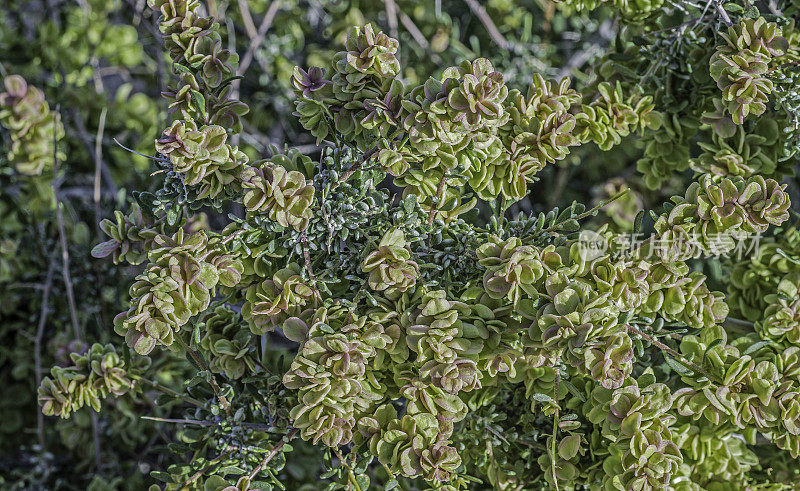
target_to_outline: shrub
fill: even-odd
[[[103,135],[108,105],[97,126],[92,213],[64,214],[63,175],[74,145],[62,124],[67,100],[48,104],[46,93],[18,75],[7,75],[0,101],[0,121],[8,135],[5,178],[12,185],[0,257],[0,281],[17,287],[27,275],[44,276],[38,316],[16,295],[7,332],[35,326],[33,370],[42,414],[75,419],[62,428],[58,446],[93,448],[93,463],[70,456],[94,474],[87,486],[162,489],[319,489],[396,489],[790,489],[800,482],[794,462],[800,453],[800,254],[792,198],[797,192],[796,76],[800,46],[791,5],[776,1],[763,10],[726,5],[566,1],[552,6],[534,36],[549,41],[565,33],[616,30],[614,43],[578,49],[534,46],[533,14],[515,2],[445,2],[432,10],[406,1],[385,2],[386,33],[347,6],[322,4],[349,26],[337,47],[284,53],[302,63],[291,71],[272,49],[302,42],[303,29],[263,41],[272,21],[279,33],[304,24],[290,2],[270,4],[256,30],[246,1],[234,15],[196,0],[148,0],[167,55],[171,84],[162,92],[171,121],[161,120],[157,135],[146,125],[129,157],[156,169],[149,177],[117,176],[131,191],[102,202]],[[146,62],[124,25],[116,42],[97,32],[86,55],[80,37],[61,36],[62,87],[85,87],[99,72],[98,56],[127,68]],[[39,418],[37,447],[23,447],[37,472],[17,461],[5,481],[19,487],[56,485],[69,474],[46,448],[53,438]],[[47,319],[57,271],[67,301],[52,300],[65,313],[49,377],[41,369]],[[241,75],[254,60],[292,92],[295,123],[284,122],[289,102]],[[92,32],[106,3],[96,2],[68,14],[75,33]],[[464,8],[492,48],[460,44]],[[91,253],[98,261],[74,267],[90,250],[89,228],[80,219],[101,223]],[[270,127],[280,128],[283,147],[258,143]],[[240,21],[250,40],[240,59],[235,35]],[[24,252],[30,234],[40,236],[41,253]],[[95,113],[77,108],[67,130]],[[121,439],[123,448],[103,449],[110,437]],[[432,76],[436,60],[453,63]],[[119,207],[104,220],[101,205]],[[88,55],[90,69],[83,74],[77,67]],[[13,369],[30,378],[30,363]],[[25,210],[27,195],[42,202]],[[126,51],[104,50],[113,41]],[[593,61],[583,76],[582,57]]]

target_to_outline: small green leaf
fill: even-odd
[[[578,398],[582,402],[586,402],[586,398],[570,381],[562,379],[559,384],[563,384],[572,395]]]
[[[722,343],[722,340],[723,339],[719,338],[714,340],[711,344],[709,344],[703,354],[701,365],[704,363],[707,356],[707,353],[713,348],[718,345]]]
[[[543,393],[536,393],[532,395],[532,397],[535,401],[542,403],[548,403],[552,404],[557,405],[557,403],[553,397]]]
[[[163,482],[173,484],[171,483],[176,483],[171,475],[165,472],[159,471],[151,471],[150,476],[158,480]]]
[[[671,357],[667,356],[665,358],[668,365],[676,372],[681,375],[690,376],[694,373],[693,371],[680,362],[676,360]]]
[[[742,354],[745,355],[749,355],[753,353],[754,353],[760,349],[765,346],[767,346],[772,343],[769,341],[760,341],[755,343],[754,343],[747,348]]]
[[[206,118],[206,106],[205,97],[198,91],[193,89],[189,91],[192,95],[192,102],[195,107],[204,119]]]

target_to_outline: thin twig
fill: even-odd
[[[556,451],[558,426],[560,421],[560,412],[559,414],[560,407],[558,402],[559,396],[560,374],[558,365],[560,360],[557,357],[554,365],[555,377],[554,384],[555,410],[553,418],[552,448],[551,465],[551,470],[553,474],[553,480],[556,491],[559,490],[557,473],[556,472],[556,460],[558,455]]]
[[[562,194],[567,182],[569,176],[570,166],[567,164],[558,167],[554,188],[553,192],[549,193],[548,200],[548,208],[552,208],[555,207]]]
[[[571,75],[572,71],[580,68],[597,54],[603,50],[599,45],[593,44],[586,49],[576,52],[563,66],[556,75],[556,79],[559,80]]]
[[[301,237],[302,246],[305,263],[309,276],[312,282],[316,283],[315,275],[314,275],[311,262],[310,255],[308,248],[308,240],[306,234],[303,234]]]
[[[56,203],[56,215],[62,258],[62,275],[64,280],[74,337],[78,340],[82,340],[81,330],[79,325],[75,300],[71,277],[69,255],[62,210],[62,205],[59,194],[58,172],[59,168],[57,131],[54,131],[53,142],[53,177],[52,186]],[[101,466],[101,446],[97,414],[92,411],[91,416],[92,425],[95,467],[99,470]],[[61,121],[61,115],[58,107],[54,115],[56,128]]]
[[[689,20],[677,25],[656,30],[646,33],[649,35],[653,35],[682,29],[692,24],[698,24],[705,20],[710,20],[716,16],[710,15],[703,15],[701,16],[697,16],[690,19]]]
[[[182,488],[189,485],[195,481],[207,471],[209,470],[235,450],[237,448],[233,447],[225,451],[215,458],[213,460],[211,464],[198,471],[193,475],[186,481],[181,484]]]
[[[476,0],[465,0],[465,2],[476,16],[477,16],[488,32],[493,41],[502,49],[506,50],[511,48],[510,44],[500,32],[494,22],[488,14],[483,6]]]
[[[398,25],[397,6],[394,0],[384,0],[385,8],[388,21],[390,35],[394,38],[398,38]]]
[[[85,126],[81,115],[76,111],[72,111],[72,120],[78,133],[78,138],[84,145],[88,153],[92,155],[96,153],[92,138],[89,134]],[[101,161],[101,172],[105,187],[111,190],[115,194],[117,193],[118,189],[104,161]]]
[[[115,138],[112,139],[118,146],[131,153],[150,159],[161,162],[169,162],[169,159],[159,158],[160,157],[146,155],[129,148],[122,144]]]
[[[268,9],[254,36],[248,28],[248,36],[251,40],[247,50],[242,58],[236,74],[242,77],[249,67],[253,59],[256,50],[263,42],[267,32],[271,26],[282,4],[282,0],[273,0]],[[231,84],[230,100],[237,100],[239,97],[239,90],[241,82],[241,78],[236,78]],[[239,143],[240,133],[232,135],[231,142],[235,145]],[[249,17],[249,8],[240,1],[239,4],[243,14],[246,12]]]
[[[400,20],[403,25],[420,47],[424,49],[428,53],[431,58],[431,61],[437,64],[441,63],[441,57],[431,49],[430,45],[425,36],[419,29],[410,17],[401,10],[399,14]]]
[[[331,185],[331,189],[335,189],[338,185],[348,180],[362,165],[368,161],[378,152],[379,148],[377,144],[366,152],[360,160],[354,164],[340,175],[338,180]]]
[[[444,173],[438,184],[436,194],[430,210],[427,222],[427,226],[430,227],[432,226],[436,213],[440,207],[447,177],[446,173]]]
[[[248,480],[252,481],[252,480],[263,468],[280,450],[284,446],[286,442],[293,439],[298,430],[294,428],[287,433],[287,434],[264,458],[253,470],[248,476]]]
[[[179,393],[154,381],[135,375],[131,375],[131,378],[147,384],[154,389],[166,394],[171,395],[185,401],[200,407],[205,407],[206,404],[193,397]]]
[[[621,191],[617,193],[609,198],[601,202],[592,208],[574,217],[575,220],[579,221],[583,219],[596,214],[599,210],[630,192],[630,188],[626,188]],[[561,222],[560,222],[553,225],[542,230],[542,233],[547,233],[553,231],[557,227],[561,225]]]
[[[670,355],[674,358],[698,372],[701,373],[707,377],[709,381],[713,381],[715,379],[707,371],[698,365],[690,361],[673,349],[649,335],[630,325],[627,326],[628,331],[641,337]]]
[[[100,209],[99,211],[102,185],[101,187],[102,162],[102,143],[106,119],[107,113],[107,108],[103,107],[100,116],[97,133],[95,141],[95,151],[94,156],[95,164],[94,187],[93,199],[95,208],[95,222],[99,224]]]
[[[209,374],[208,380],[217,398],[224,409],[229,418],[232,416],[231,408],[226,398],[221,392],[220,388],[209,368],[196,351],[191,348],[178,336],[174,338],[182,348],[188,353],[201,369],[208,372]]]
[[[142,419],[166,423],[179,424],[187,424],[207,427],[214,426],[219,426],[220,422],[204,420],[178,419],[179,418],[165,418],[149,416],[141,416],[140,418]],[[270,431],[275,429],[275,427],[269,425],[257,423],[250,423],[244,422],[237,424],[240,426],[257,430]]]
[[[56,203],[56,214],[62,257],[62,273],[65,285],[73,330],[75,339],[82,339],[81,335],[71,278],[70,269],[68,248],[61,204],[59,193],[58,171],[59,169],[57,132],[54,130],[53,143],[53,177],[52,186]],[[61,120],[59,109],[55,110],[55,126],[57,127]]]
[[[270,5],[259,27],[255,37],[251,38],[248,48],[241,60],[238,72],[239,75],[243,75],[251,63],[256,49],[260,46],[267,32],[271,26],[282,4],[282,0],[274,0]],[[235,92],[238,88],[238,80],[233,82]]]
[[[238,4],[242,18],[245,29],[249,38],[252,39],[257,36],[257,31],[254,23],[252,17],[249,7],[246,0],[238,0]]]
[[[50,259],[42,296],[42,303],[35,341],[35,381],[37,389],[40,386],[42,378],[41,353],[41,347],[44,330],[49,312],[49,299],[55,268],[55,255],[51,255]],[[45,446],[44,421],[44,416],[42,411],[37,411],[38,418],[37,421],[37,430],[40,446],[43,450]]]
[[[102,466],[102,451],[99,428],[99,424],[98,413],[91,411],[90,413],[91,417],[94,452],[94,456],[95,468],[99,470]]]

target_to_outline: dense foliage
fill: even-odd
[[[0,485],[5,488],[151,489],[674,489],[678,490],[795,489],[800,483],[800,242],[798,196],[800,13],[792,1],[729,2],[586,0],[297,1],[97,0],[34,3],[11,0],[0,11],[0,127],[0,288],[0,382]]]

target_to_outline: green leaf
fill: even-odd
[[[192,95],[192,103],[204,119],[206,119],[206,105],[205,98],[202,93],[193,89],[189,91]]]
[[[740,13],[744,11],[744,10],[743,6],[733,2],[725,3],[722,7],[729,13]]]
[[[169,450],[174,453],[179,454],[192,451],[192,447],[189,445],[181,443],[169,443],[168,446]]]
[[[367,490],[369,489],[370,481],[369,477],[365,474],[361,474],[355,477],[357,478],[355,479],[356,483],[362,491]]]
[[[171,226],[175,226],[179,219],[180,215],[180,211],[175,207],[171,207],[166,210],[166,215],[167,223]]]
[[[536,393],[532,395],[532,397],[535,401],[542,403],[547,403],[557,405],[557,403],[553,397],[543,393]]]
[[[341,472],[341,468],[332,468],[318,476],[322,479],[327,479]]]
[[[676,372],[681,375],[690,376],[695,372],[682,363],[669,356],[666,356],[665,359],[668,365]]]
[[[563,384],[572,395],[578,398],[582,402],[586,402],[586,397],[568,380],[562,379],[559,384]]]
[[[772,343],[769,341],[760,341],[755,343],[754,343],[747,348],[742,354],[745,355],[750,355],[750,354],[754,353],[763,347],[766,346],[770,345]]]
[[[169,483],[171,484],[176,483],[171,475],[165,472],[159,471],[151,471],[150,476],[162,482]]]
[[[704,363],[707,356],[707,353],[714,347],[722,343],[722,339],[718,338],[708,345],[703,354],[701,365]]]
[[[224,466],[217,470],[217,473],[223,476],[230,474],[241,475],[246,473],[245,469],[242,468],[235,465],[230,465],[228,466]]]

